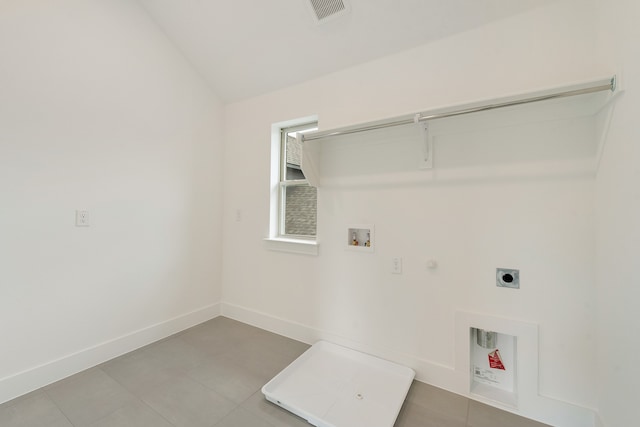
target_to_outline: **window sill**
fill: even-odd
[[[265,238],[264,241],[265,247],[269,250],[308,255],[318,255],[319,244],[314,240],[291,239],[283,238],[273,238]]]

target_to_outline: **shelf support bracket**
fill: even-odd
[[[428,122],[424,121],[420,121],[421,115],[419,113],[414,116],[414,122],[419,126],[422,150],[421,157],[420,155],[419,169],[433,169],[433,141],[431,136],[429,132]]]

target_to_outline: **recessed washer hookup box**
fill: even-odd
[[[320,427],[393,427],[415,375],[414,371],[407,367],[324,341],[319,341],[265,385],[262,389],[266,399],[307,420],[310,424]]]

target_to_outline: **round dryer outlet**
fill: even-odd
[[[496,272],[496,286],[517,289],[519,289],[520,285],[519,280],[519,270],[515,269],[498,268]]]

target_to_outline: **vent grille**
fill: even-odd
[[[311,6],[316,18],[319,22],[329,18],[330,17],[334,17],[343,13],[347,11],[347,6],[344,0],[310,0]]]

